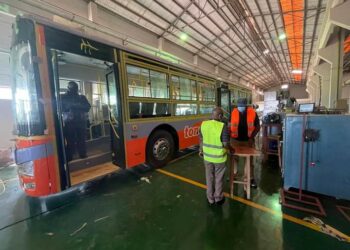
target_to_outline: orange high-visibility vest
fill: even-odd
[[[231,132],[231,137],[234,138],[238,138],[238,134],[239,118],[239,112],[237,108],[236,108],[232,111],[231,118],[231,128],[230,126]],[[254,122],[256,117],[256,113],[254,109],[250,107],[247,107],[246,114],[247,112],[247,120],[248,134],[249,139],[255,129]]]

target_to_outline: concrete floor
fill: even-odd
[[[253,191],[252,204],[230,199],[221,207],[211,208],[207,206],[204,189],[199,185],[205,182],[202,160],[193,154],[162,169],[178,176],[172,176],[156,171],[148,171],[141,169],[121,173],[94,183],[70,190],[69,192],[44,199],[27,198],[18,187],[18,182],[15,178],[15,168],[5,168],[0,170],[0,178],[5,181],[6,190],[0,196],[1,211],[0,222],[0,249],[299,249],[350,249],[350,243],[341,242],[332,237],[299,224],[288,219],[283,219],[279,199],[278,191],[280,184],[279,169],[269,166],[257,167],[256,172],[259,188]],[[345,234],[350,235],[350,224],[334,209],[334,200],[324,199],[324,203],[329,216],[323,220]],[[308,214],[283,209],[283,213],[302,219]],[[151,184],[140,180],[140,176],[149,176]],[[238,187],[236,195],[242,196],[242,190]],[[84,225],[81,231],[73,233]],[[180,180],[181,176],[187,178]]]

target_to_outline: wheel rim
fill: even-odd
[[[153,154],[154,158],[160,161],[165,160],[169,154],[170,152],[170,144],[168,140],[164,138],[160,138],[154,143],[153,150]]]

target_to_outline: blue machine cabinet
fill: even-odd
[[[306,115],[306,128],[319,130],[319,139],[314,142],[305,142],[304,147],[304,169],[302,189],[313,192],[331,196],[341,199],[345,199],[350,200],[350,115]],[[283,163],[284,189],[295,188],[299,188],[299,179],[301,156],[302,130],[303,126],[303,115],[287,115],[284,120],[283,145]]]

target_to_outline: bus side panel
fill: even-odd
[[[146,154],[146,150],[147,136],[143,138],[127,140],[126,143],[126,150],[127,166],[130,167],[138,165],[143,163],[146,161],[146,157],[145,152]]]
[[[162,130],[166,126],[170,127],[175,130],[178,136],[179,142],[179,149],[184,149],[199,144],[199,137],[198,139],[199,128],[203,120],[199,118],[200,119],[183,120],[163,122],[161,121],[140,121],[130,122],[125,124],[125,132],[126,152],[127,166],[128,168],[133,167],[140,164],[145,163],[146,159],[146,149],[147,141],[149,136],[157,127],[162,126]]]
[[[199,144],[199,136],[198,138],[199,133],[199,129],[202,122],[203,121],[201,121],[188,125],[189,126],[184,126],[184,129],[180,130],[177,131],[179,139],[179,148],[180,150],[183,149]]]
[[[50,194],[50,187],[48,184],[49,182],[48,163],[46,158],[41,158],[43,159],[34,160],[34,177],[31,177],[26,175],[22,175],[20,176],[21,186],[22,188],[28,195],[33,196],[44,196]]]
[[[43,196],[51,194],[57,192],[57,183],[58,181],[56,177],[54,167],[55,157],[52,153],[51,147],[52,143],[50,138],[45,136],[41,136],[34,139],[22,138],[17,139],[16,144],[16,162],[32,162],[33,176],[22,173],[21,174],[19,170],[19,178],[22,189],[30,196]],[[21,164],[19,164],[20,169]]]

